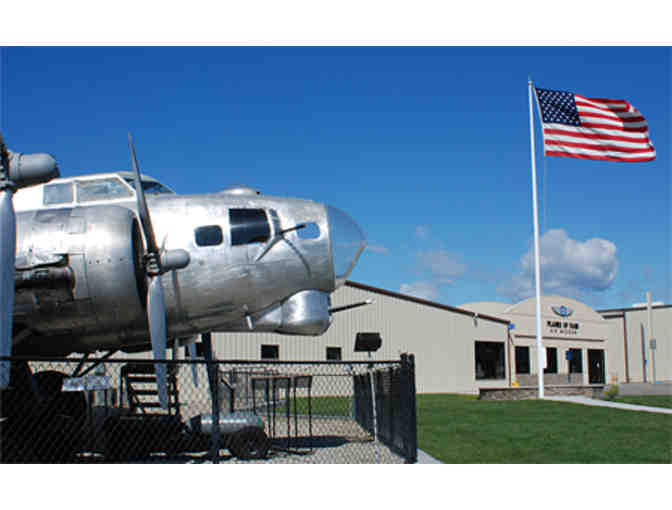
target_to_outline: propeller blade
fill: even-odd
[[[186,354],[189,359],[194,360],[197,358],[196,347],[195,343],[191,343],[186,346]],[[195,364],[191,364],[192,375],[194,386],[198,388],[198,373],[197,369],[199,367]]]
[[[147,298],[147,309],[149,325],[153,354],[155,360],[166,360],[166,319],[164,295],[160,276],[156,276],[150,279]],[[164,409],[168,409],[167,372],[167,365],[163,363],[156,363],[155,367],[158,389],[159,402]]]
[[[13,190],[7,188],[0,191],[0,356],[10,356],[12,348],[12,330],[14,291],[15,252],[16,248],[16,229],[15,214],[12,199]],[[10,361],[2,361],[0,365],[0,390],[8,387],[10,379]]]
[[[147,252],[159,254],[159,248],[157,244],[148,209],[145,198],[144,192],[141,181],[136,156],[130,132],[128,136],[130,150],[134,174],[134,182],[137,200],[138,212],[147,243]]]
[[[147,246],[146,265],[145,269],[149,282],[147,298],[147,311],[153,355],[155,360],[165,360],[167,339],[166,324],[166,310],[165,301],[161,279],[160,254],[143,190],[135,151],[130,132],[128,138],[134,175],[134,180],[137,202],[138,213],[145,237]],[[167,364],[155,364],[159,400],[162,408],[168,409],[167,374]]]

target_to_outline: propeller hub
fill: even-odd
[[[148,253],[144,255],[144,262],[145,266],[146,274],[151,277],[159,276],[162,273],[161,268],[160,257],[155,253]]]

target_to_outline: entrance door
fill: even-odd
[[[589,349],[588,354],[589,384],[604,384],[605,382],[604,350],[598,349]]]

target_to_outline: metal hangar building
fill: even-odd
[[[375,355],[375,360],[395,360],[403,353],[414,353],[416,363],[416,384],[418,393],[455,393],[478,394],[480,389],[537,385],[535,298],[512,305],[492,302],[470,303],[454,307],[354,282],[349,281],[332,295],[332,307],[337,308],[369,300],[372,304],[334,314],[333,324],[324,335],[317,337],[299,337],[268,333],[215,333],[212,338],[218,359],[311,361],[320,360],[367,360],[367,354],[354,352],[355,335],[360,332],[378,332],[382,338],[382,347]],[[544,384],[549,385],[580,385],[654,381],[654,363],[657,381],[672,381],[672,305],[656,305],[652,311],[653,335],[649,335],[647,309],[642,307],[597,311],[585,304],[563,296],[542,296],[543,343],[545,350]],[[655,338],[653,351],[649,340]]]

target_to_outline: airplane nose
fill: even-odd
[[[335,279],[335,287],[337,288],[343,285],[349,276],[365,246],[365,239],[364,234],[360,228],[348,214],[334,207],[327,206],[328,220],[331,242]]]

